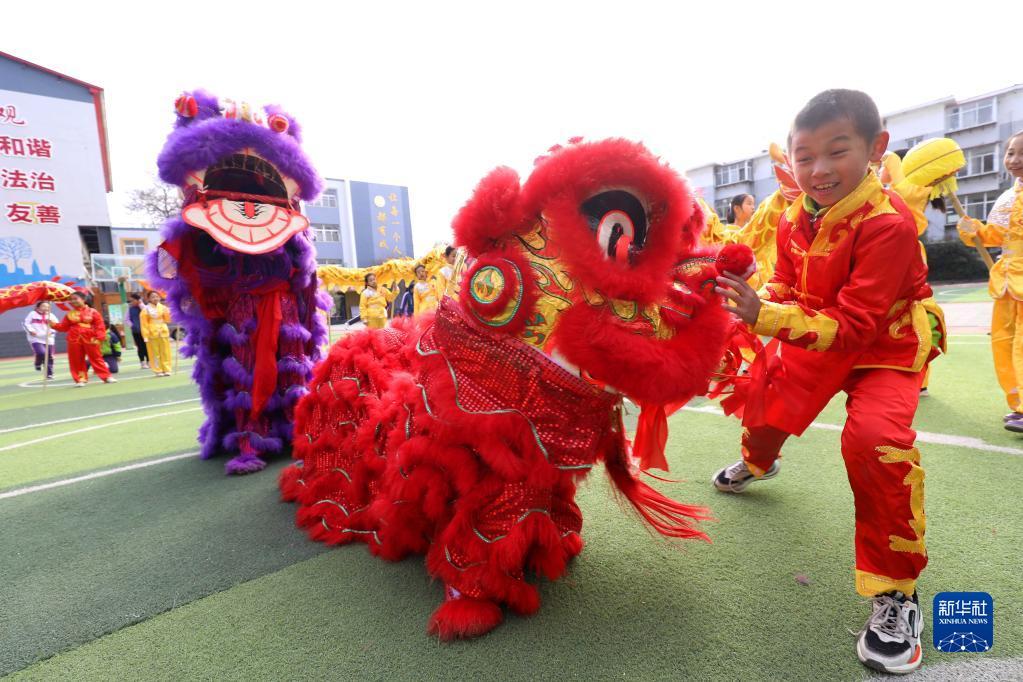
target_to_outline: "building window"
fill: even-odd
[[[1000,192],[982,192],[980,193],[970,194],[959,196],[964,209],[969,216],[981,221],[986,221]],[[959,218],[955,211],[950,207],[946,215],[946,225],[953,225],[957,223]]]
[[[316,261],[318,265],[333,265],[342,266],[344,265],[343,260],[339,259],[327,258],[317,258]]]
[[[748,160],[728,165],[720,166],[715,167],[715,183],[718,187],[752,180],[752,161]]]
[[[913,137],[906,138],[905,146],[910,149],[920,143],[924,139],[923,136],[917,136]]]
[[[122,255],[140,256],[145,255],[147,248],[147,239],[121,239]]]
[[[995,114],[995,102],[993,98],[989,98],[952,107],[947,110],[947,128],[951,131],[960,130],[993,122]]]
[[[339,226],[313,223],[311,225],[314,241],[323,242],[340,242],[340,230]]]
[[[987,146],[976,147],[964,150],[964,154],[966,159],[966,164],[959,173],[959,177],[968,177],[996,172],[996,145],[985,145]]]
[[[326,208],[336,208],[338,204],[337,190],[333,189],[327,189],[314,201],[309,204],[311,206]]]
[[[731,197],[724,197],[726,198],[717,199],[714,204],[714,209],[719,218],[723,221],[727,221],[727,219]]]

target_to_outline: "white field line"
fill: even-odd
[[[34,379],[18,384],[18,387],[25,388],[43,388],[42,379]],[[128,376],[117,379],[117,383],[134,380],[156,378],[168,378],[166,377],[159,377],[154,374],[137,376]],[[55,381],[47,382],[47,387],[66,387],[75,386],[74,382],[67,380],[65,381]],[[91,375],[89,385],[105,383],[94,375]]]
[[[964,436],[918,431],[916,440],[920,442],[961,447],[980,451],[995,452],[1019,456],[1023,456],[1023,449],[990,444],[978,438]],[[706,405],[699,407],[684,407],[683,410],[695,412],[725,416],[722,409],[713,405]],[[810,428],[832,431],[842,431],[844,427],[840,425],[813,422]]]
[[[89,474],[38,485],[17,489],[7,492],[0,493],[0,500],[17,497],[99,478],[132,470],[144,468],[177,460],[197,456],[199,452],[189,452],[133,464],[95,472]]]
[[[170,406],[185,403],[198,401],[200,398],[192,398],[139,406],[80,416],[32,424],[4,429],[0,429],[0,434],[4,434],[24,430],[83,420],[89,420],[100,417],[160,407]]]
[[[153,415],[148,415],[91,426],[57,434],[50,435],[1,447],[0,452],[4,452],[27,446],[33,445],[69,436],[119,425],[185,413],[198,411],[202,409],[201,407],[194,407],[181,410],[160,413]]]

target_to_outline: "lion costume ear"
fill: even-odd
[[[174,107],[176,114],[176,120],[175,127],[187,126],[204,119],[221,116],[219,99],[213,94],[201,89],[190,91],[186,91],[177,97],[174,103]]]
[[[492,171],[480,181],[471,197],[454,218],[452,226],[457,244],[465,246],[470,254],[476,256],[499,248],[504,241],[527,230],[530,226],[522,214],[519,176],[512,168],[500,167]]]

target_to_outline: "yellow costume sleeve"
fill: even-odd
[[[997,247],[1003,244],[1007,228],[994,224],[987,224],[971,219],[970,224],[977,226],[976,233],[981,239],[983,247]],[[960,227],[958,231],[961,241],[966,245],[970,247],[974,247],[973,233],[964,230]]]
[[[147,341],[152,338],[150,325],[151,325],[147,308],[143,307],[140,313],[141,332],[144,340]]]

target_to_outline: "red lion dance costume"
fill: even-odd
[[[638,479],[622,424],[622,394],[643,405],[642,466],[656,465],[666,437],[665,408],[707,391],[708,379],[721,357],[730,321],[713,291],[715,258],[693,250],[704,221],[682,179],[638,144],[617,139],[552,148],[522,186],[513,170],[499,167],[484,179],[454,221],[455,238],[467,256],[457,261],[454,282],[436,312],[347,336],[333,346],[296,409],[294,457],[302,461],[281,473],[282,498],[300,502],[296,520],[315,539],[336,545],[361,540],[377,555],[390,561],[425,552],[428,571],[444,583],[446,600],[432,615],[428,630],[444,639],[478,636],[502,622],[501,604],[525,616],[539,609],[538,589],[523,578],[527,569],[554,580],[583,546],[581,513],[574,501],[577,482],[602,459],[615,486],[653,528],[671,538],[707,537],[691,524],[706,517],[706,510],[671,501]],[[737,273],[752,261],[751,252],[732,251],[746,258]]]

